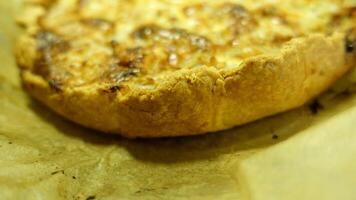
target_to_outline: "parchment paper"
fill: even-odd
[[[19,32],[12,17],[18,12],[20,0],[10,1],[0,0],[0,200],[13,199],[129,199],[264,199],[356,199],[356,101],[355,86],[356,74],[355,70],[340,81],[316,103],[295,110],[227,131],[200,136],[169,139],[148,139],[130,140],[117,136],[106,135],[80,127],[58,116],[27,95],[22,89],[12,53],[14,41]]]

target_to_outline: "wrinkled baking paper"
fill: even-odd
[[[117,136],[105,135],[76,125],[58,116],[27,95],[21,88],[18,73],[12,53],[14,41],[18,32],[12,17],[16,12],[18,1],[2,1],[0,3],[0,192],[0,200],[15,199],[37,200],[44,199],[212,199],[304,199],[343,200],[356,199],[356,98],[355,89],[356,71],[352,72],[340,81],[317,102],[307,106],[230,130],[201,136],[166,139],[146,139],[130,140]]]

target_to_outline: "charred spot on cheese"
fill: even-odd
[[[128,80],[132,77],[138,75],[143,67],[144,55],[143,51],[141,47],[130,48],[126,48],[122,46],[117,42],[115,40],[111,40],[109,43],[110,48],[112,49],[111,62],[101,78],[102,80],[107,81],[111,83],[120,83]],[[115,85],[114,89],[109,89],[109,91],[118,90],[121,85]]]
[[[70,46],[69,42],[66,41],[56,34],[50,31],[45,30],[42,30],[38,31],[35,37],[36,37],[37,45],[38,50],[42,51],[45,50],[54,50],[58,52],[58,53],[63,52],[69,49],[71,47]]]
[[[129,68],[141,68],[143,63],[144,56],[141,48],[137,47],[138,48],[129,48],[123,51],[117,55],[119,60],[119,66],[121,66]]]
[[[49,31],[40,30],[36,35],[37,47],[39,54],[37,61],[35,62],[36,64],[35,68],[48,68],[51,63],[53,56],[56,54],[62,53],[66,51],[70,48],[70,44],[57,35]]]
[[[121,90],[122,88],[122,86],[118,85],[114,85],[110,86],[106,88],[101,89],[99,90],[105,93],[114,93]]]
[[[139,73],[139,69],[128,69],[124,71],[118,72],[111,74],[111,76],[116,82],[120,82],[126,80],[131,77],[137,75],[135,74]]]
[[[129,48],[124,48],[119,45],[119,43],[114,40],[111,40],[109,44],[112,50],[112,56],[114,61],[115,61],[112,66],[115,67],[119,66],[127,68],[141,68],[143,64],[144,55],[143,51],[141,47]]]
[[[33,73],[37,74],[41,76],[48,81],[49,86],[55,91],[58,92],[62,91],[64,85],[64,81],[65,81],[69,73],[63,68],[57,66],[56,63],[55,56],[65,52],[70,49],[70,43],[51,31],[40,30],[35,36],[38,52],[37,57],[34,61]]]
[[[137,75],[140,71],[139,69],[135,68],[124,68],[118,67],[116,68],[106,72],[102,77],[104,81],[107,81],[113,83],[120,83],[129,79]]]
[[[110,86],[109,89],[110,92],[115,92],[121,89],[121,87],[117,85],[113,86]]]
[[[48,84],[50,87],[52,89],[56,92],[62,92],[62,85],[61,81],[54,79],[50,79],[49,81],[48,79]]]

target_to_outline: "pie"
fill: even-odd
[[[324,91],[354,65],[356,60],[356,2],[352,0],[240,0],[228,1],[204,0],[70,0],[29,0],[24,3],[24,9],[18,18],[18,23],[25,29],[25,33],[18,39],[15,52],[24,87],[32,96],[45,104],[57,113],[81,125],[104,132],[119,134],[130,138],[141,137],[163,137],[201,134],[230,128],[303,105]]]

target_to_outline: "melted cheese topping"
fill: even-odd
[[[346,31],[355,25],[356,3],[349,0],[267,0],[263,1],[247,0],[222,1],[210,0],[63,0],[51,1],[37,0],[29,5],[30,9],[35,12],[25,12],[21,21],[27,26],[28,33],[36,42],[38,54],[32,71],[44,77],[55,87],[73,87],[91,84],[100,83],[108,85],[111,91],[127,85],[133,84],[149,88],[156,83],[159,78],[180,69],[208,66],[219,68],[231,68],[238,67],[244,59],[263,54],[273,54],[278,52],[283,44],[294,38],[305,36],[312,33],[330,34],[336,30],[341,31]]]

